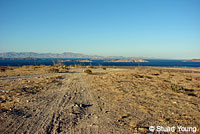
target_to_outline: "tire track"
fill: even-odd
[[[62,76],[66,77],[62,80],[63,84],[61,87],[52,86],[51,88],[44,92],[40,93],[35,101],[31,101],[32,99],[30,95],[27,99],[30,100],[30,103],[19,104],[18,107],[22,108],[29,107],[25,112],[29,113],[32,115],[30,118],[26,118],[12,115],[8,115],[6,124],[4,125],[7,129],[3,128],[0,129],[0,133],[6,134],[9,133],[43,134],[63,134],[67,133],[74,134],[80,134],[84,133],[88,134],[99,133],[127,133],[122,129],[118,129],[114,123],[111,118],[105,115],[104,104],[101,99],[96,93],[96,92],[87,85],[90,78],[84,73],[77,73],[73,74],[65,74]]]

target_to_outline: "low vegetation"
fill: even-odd
[[[59,69],[55,68],[51,68],[50,70],[49,68],[49,73],[59,73]]]
[[[92,70],[88,69],[84,70],[84,72],[88,74],[92,74]]]
[[[96,67],[92,65],[88,65],[90,66],[87,66],[87,68],[96,68]]]
[[[104,67],[101,69],[106,70],[106,68]]]
[[[114,72],[108,72],[103,75],[92,75],[90,76],[92,80],[90,83],[93,88],[100,97],[103,102],[107,101],[107,105],[105,102],[103,107],[108,107],[110,113],[117,113],[116,117],[117,123],[120,127],[125,128],[129,128],[133,130],[136,128],[141,127],[160,124],[162,126],[167,126],[177,124],[188,126],[194,126],[200,123],[200,115],[197,120],[197,115],[199,115],[199,109],[200,89],[199,85],[200,81],[200,71],[193,74],[191,70],[187,72],[179,70],[159,70],[163,68],[155,69],[138,67],[134,69],[121,70]],[[112,105],[117,107],[112,107],[108,104],[112,101]]]
[[[49,69],[49,73],[62,73],[69,72],[69,68],[67,66],[63,65],[53,65],[55,66],[51,66],[53,67]]]
[[[181,86],[177,84],[173,84],[172,82],[171,86],[171,90],[175,91],[176,92],[180,92],[184,90],[185,89]]]
[[[48,89],[51,85],[56,86],[62,85],[62,77],[60,76],[53,76],[51,77],[43,77],[28,79],[20,79],[17,81],[13,81],[11,80],[8,85],[8,83],[1,83],[0,92],[0,110],[1,112],[10,110],[16,102],[19,102],[21,98],[27,95],[34,95],[41,91],[44,91]]]
[[[68,94],[71,90],[75,90],[69,94],[75,96],[72,96],[78,100],[73,102],[82,102],[77,95],[83,94],[82,100],[90,100],[88,104],[98,104],[98,108],[95,106],[91,106],[91,110],[93,108],[101,109],[102,113],[97,116],[100,119],[109,117],[108,122],[112,123],[120,129],[129,129],[133,134],[134,132],[141,133],[147,133],[148,129],[146,126],[155,126],[158,124],[161,126],[172,126],[176,125],[191,126],[197,126],[199,129],[200,119],[200,115],[199,111],[200,103],[199,104],[200,96],[200,68],[193,68],[197,72],[192,72],[189,67],[187,71],[184,70],[188,68],[166,68],[164,69],[160,67],[133,67],[121,68],[95,67],[93,69],[82,66],[79,69],[77,66],[72,68],[68,66],[54,64],[54,66],[32,66],[14,67],[6,69],[6,71],[0,73],[1,80],[0,91],[0,108],[1,114],[13,112],[16,107],[13,107],[17,102],[20,106],[22,103],[30,106],[34,103],[40,105],[36,100],[42,100],[46,99],[48,105],[53,103],[49,103],[49,98],[46,93],[53,96],[51,100],[56,106],[57,102],[63,102],[61,101],[55,101],[54,94],[58,92],[57,97],[63,100],[71,96],[63,95],[64,98],[60,98],[63,91]],[[69,72],[68,71],[75,73],[60,74],[63,72]],[[84,85],[87,91],[82,90]],[[78,105],[78,108],[83,108],[82,105]],[[94,96],[87,98],[88,94]],[[65,87],[69,84],[69,90]],[[46,98],[40,97],[45,94]],[[50,69],[53,73],[48,73]],[[67,101],[62,103],[67,105]],[[46,105],[42,106],[46,109]],[[10,121],[14,121],[12,117]],[[108,71],[103,71],[104,68]],[[60,87],[64,84],[63,88]],[[101,114],[105,114],[102,117]],[[5,126],[6,129],[7,124]]]
[[[0,72],[4,72],[9,68],[6,67],[0,67]]]

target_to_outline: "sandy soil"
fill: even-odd
[[[172,126],[197,127],[198,132],[200,127],[200,68],[167,68],[153,67],[113,68],[106,68],[106,70],[99,68],[91,68],[92,74],[84,73],[85,68],[77,67],[68,69],[59,73],[54,73],[47,71],[52,67],[23,67],[21,68],[13,68],[0,73],[0,79],[1,83],[0,90],[0,133],[5,134],[12,133],[37,134],[78,133],[92,134],[99,133],[105,134],[110,133],[128,134],[131,133],[145,133],[149,132],[149,126]]]

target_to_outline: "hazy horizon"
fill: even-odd
[[[200,2],[199,0],[169,0],[165,1],[155,0],[128,0],[124,1],[120,0],[101,0],[97,1],[87,0],[83,1],[79,0],[75,1],[70,0],[66,1],[62,0],[58,1],[50,0],[43,0],[39,1],[31,0],[27,1],[23,0],[14,1],[16,0],[1,0],[0,5],[0,52],[25,52],[48,53],[61,53],[65,52],[80,53],[88,55],[111,56],[138,57],[144,57],[166,59],[191,59],[200,58]]]
[[[181,59],[175,58],[166,58],[152,57],[145,57],[139,56],[141,57],[137,56],[139,57],[133,56],[124,56],[120,55],[122,56],[118,55],[119,56],[113,55],[106,56],[102,55],[89,55],[84,53],[72,52],[64,52],[58,53],[48,52],[44,53],[34,52],[0,52],[1,53],[30,53],[45,54],[61,54],[68,53],[77,54],[81,54],[91,56],[95,56],[104,58],[115,57],[131,58],[135,58],[146,59],[156,59],[160,60],[158,59],[163,60],[161,59],[166,60],[191,60],[191,58],[188,58],[190,59],[184,58],[179,58]],[[32,57],[30,56],[26,56],[28,57],[24,57],[27,58]],[[4,58],[9,58],[7,57],[1,57]],[[192,58],[193,59],[199,59],[197,58]],[[20,58],[19,56],[18,58]]]

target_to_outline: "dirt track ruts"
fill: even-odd
[[[110,118],[107,118],[102,110],[102,103],[99,96],[87,85],[87,81],[86,74],[80,73],[75,73],[71,74],[67,74],[61,75],[64,77],[62,86],[58,87],[52,87],[44,92],[38,94],[36,99],[30,98],[33,96],[28,96],[18,104],[18,110],[12,110],[8,115],[4,117],[6,121],[2,124],[0,132],[5,134],[10,133],[28,133],[32,134],[55,133],[113,133],[128,133],[128,131],[123,129],[117,128]]]

